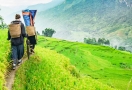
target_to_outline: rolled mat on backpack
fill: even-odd
[[[35,32],[34,21],[37,10],[31,10],[25,9],[27,10],[23,10],[22,13],[23,17],[26,27],[26,29],[28,36],[34,36],[36,31]]]

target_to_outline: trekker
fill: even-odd
[[[23,18],[25,22],[27,35],[27,39],[29,40],[30,44],[30,54],[35,53],[34,50],[36,43],[37,45],[36,39],[37,41],[37,36],[34,24],[36,23],[34,21],[37,10],[31,10],[27,9],[22,11]]]
[[[36,42],[37,38],[36,29],[34,33],[36,34],[34,35],[28,35],[28,34],[27,32],[27,37],[30,42],[31,48],[30,46],[31,50],[30,52],[33,53],[36,53],[34,51],[36,43],[37,45],[37,40]],[[34,22],[34,24],[35,24],[35,23]],[[34,26],[34,28],[35,28],[35,27]]]
[[[21,17],[19,14],[16,14],[15,17],[16,20],[12,21],[10,25],[9,26],[8,35],[8,39],[6,40],[11,40],[11,45],[12,53],[13,65],[13,69],[16,69],[16,65],[21,65],[19,64],[23,61],[21,60],[24,54],[24,37],[26,37],[25,29],[24,24],[20,21]]]

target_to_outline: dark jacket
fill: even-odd
[[[20,45],[24,43],[24,37],[26,37],[25,29],[24,24],[20,21],[19,21],[15,20],[17,21],[13,21],[11,22],[17,24],[21,23],[21,33],[20,37],[16,38],[11,38],[11,36],[9,32],[9,29],[8,32],[8,39],[6,40],[11,40],[11,45],[15,46]]]

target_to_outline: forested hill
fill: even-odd
[[[47,27],[49,27],[54,29],[57,31],[55,35],[53,36],[57,37],[70,40],[79,41],[83,41],[84,37],[97,37],[95,38],[103,37],[111,40],[112,45],[119,45],[128,46],[132,45],[132,40],[131,42],[132,36],[132,17],[131,19],[132,13],[132,4],[131,0],[66,0],[63,3],[49,10],[38,13],[38,16],[36,22],[39,22],[35,25],[38,26],[38,30],[42,30]]]

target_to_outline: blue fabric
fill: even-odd
[[[22,10],[25,12],[29,12],[29,9],[24,9],[26,10]]]
[[[26,26],[30,26],[30,16],[28,15],[23,15],[24,21]]]
[[[29,10],[30,14],[31,12],[32,19],[34,19],[36,14],[37,10]]]
[[[30,26],[30,16],[28,15],[23,15],[23,18],[26,26]],[[37,10],[33,10],[25,9],[27,10],[23,10],[23,12],[30,12],[31,14],[32,19],[34,19],[36,14]]]

